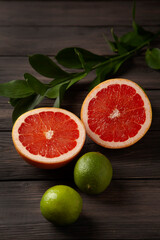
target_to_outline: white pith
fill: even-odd
[[[152,118],[152,111],[150,102],[148,98],[140,86],[139,86],[135,83],[129,80],[125,79],[111,79],[104,82],[103,82],[93,89],[87,96],[82,106],[81,117],[82,120],[85,126],[87,134],[98,144],[107,148],[121,148],[129,146],[133,144],[143,137],[149,128],[151,124]],[[145,123],[141,126],[141,128],[138,133],[134,136],[123,142],[116,142],[112,141],[112,142],[102,140],[102,139],[89,128],[88,121],[88,116],[87,112],[88,106],[89,103],[92,98],[96,97],[97,92],[98,92],[102,89],[107,87],[112,84],[125,84],[132,87],[136,90],[136,93],[140,94],[141,97],[144,102],[144,106],[146,115],[146,119]],[[115,109],[110,116],[110,118],[118,117],[119,113]]]
[[[112,113],[110,114],[109,118],[112,119],[120,116],[120,113],[118,109],[114,109]]]
[[[53,130],[48,130],[50,131],[45,132],[46,139],[51,139],[54,133]]]
[[[13,141],[16,148],[23,156],[36,162],[56,163],[57,162],[66,161],[72,158],[77,155],[77,154],[81,149],[84,144],[85,138],[86,135],[84,126],[80,119],[77,116],[70,112],[66,110],[57,108],[39,108],[35,109],[25,113],[18,118],[13,127],[12,134]],[[40,155],[36,155],[32,154],[27,150],[26,149],[19,140],[19,135],[18,130],[21,125],[24,121],[27,116],[33,115],[44,111],[46,112],[49,111],[56,112],[60,112],[65,114],[67,115],[77,123],[79,132],[79,137],[80,138],[76,139],[77,143],[76,147],[74,148],[70,151],[59,156],[60,157],[50,158],[44,157]],[[50,130],[47,132],[46,133],[46,138],[50,139],[54,134],[54,132]]]

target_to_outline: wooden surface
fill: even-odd
[[[1,154],[0,169],[0,240],[14,239],[18,240],[53,239],[128,239],[160,239],[160,137],[160,73],[147,67],[144,60],[144,56],[139,56],[128,63],[118,76],[130,79],[141,85],[145,90],[151,101],[153,109],[153,122],[151,128],[142,140],[129,148],[116,150],[105,149],[95,144],[88,137],[82,151],[79,156],[88,151],[98,151],[108,156],[113,166],[114,173],[112,183],[105,192],[97,196],[89,196],[80,192],[84,202],[82,214],[76,223],[67,227],[56,227],[45,220],[40,214],[39,203],[42,195],[49,187],[59,184],[65,184],[77,189],[73,180],[73,169],[77,158],[65,167],[55,170],[43,170],[32,167],[23,161],[16,152],[12,143],[11,134],[12,124],[11,120],[12,108],[5,98],[0,97],[0,150]],[[21,79],[25,72],[35,73],[29,65],[27,57],[29,54],[42,53],[53,57],[61,48],[75,46],[85,48],[99,54],[107,54],[111,53],[101,34],[105,33],[110,37],[110,28],[114,27],[117,34],[122,34],[131,29],[131,17],[132,1],[115,1],[0,1],[0,83],[16,79]],[[136,20],[149,30],[154,31],[158,30],[160,25],[160,0],[149,1],[139,0],[137,4]],[[95,77],[91,73],[87,78],[76,85],[66,94],[62,107],[71,111],[79,117],[81,105],[87,93],[88,83]],[[46,98],[40,106],[52,106],[52,101]],[[160,38],[154,42],[152,46],[160,47]],[[43,82],[47,80],[40,77]]]

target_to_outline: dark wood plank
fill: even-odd
[[[40,1],[36,2],[32,1],[20,2],[12,1],[14,2],[3,1],[5,2],[0,1],[0,25],[2,26],[6,25],[7,26],[24,26],[30,25],[41,26],[56,26],[54,25],[63,26],[91,26],[122,25],[127,25],[131,23],[132,15],[132,9],[133,1],[79,1],[52,1]],[[160,6],[160,2],[157,0],[151,1],[137,1],[137,5],[136,18],[139,23],[145,25],[152,25],[159,24]]]
[[[160,91],[159,72],[149,69],[146,65],[143,57],[138,57],[124,66],[118,76],[133,80],[145,88],[153,106],[153,122],[151,128],[141,141],[126,149],[113,150],[100,147],[88,138],[80,154],[69,164],[63,168],[52,170],[46,170],[38,169],[29,165],[19,156],[14,148],[11,137],[11,117],[12,109],[5,98],[0,98],[0,150],[1,154],[0,169],[0,236],[2,240],[14,239],[18,240],[61,239],[128,239],[160,239],[160,173],[159,148],[160,130],[159,126],[160,118]],[[102,36],[104,32],[110,38],[110,28],[114,25],[115,31],[120,36],[131,29],[131,12],[133,1],[120,0],[106,1],[85,1],[81,0],[73,1],[14,1],[0,1],[0,34],[1,38],[0,51],[0,83],[22,78],[25,72],[34,73],[29,66],[26,55],[41,53],[53,56],[61,49],[65,47],[75,46],[85,48],[98,54],[111,54]],[[113,179],[110,186],[103,194],[96,196],[90,196],[80,193],[83,199],[83,211],[78,221],[74,224],[65,228],[56,227],[46,221],[41,215],[39,205],[42,194],[51,186],[59,184],[65,184],[77,189],[73,180],[73,168],[78,157],[89,151],[98,151],[106,155],[111,161],[114,172]],[[160,0],[141,0],[137,1],[136,20],[150,31],[159,31]],[[91,74],[66,93],[62,107],[71,111],[79,116],[82,102],[87,93],[88,84],[95,76]],[[52,106],[52,101],[46,98],[40,106]],[[159,47],[160,37],[152,45]],[[49,81],[41,77],[41,81]]]
[[[106,149],[97,145],[91,140],[87,136],[86,142],[82,150],[78,156],[70,163],[64,167],[59,169],[51,170],[46,170],[38,169],[27,164],[18,154],[14,148],[10,132],[0,132],[0,147],[1,155],[0,168],[0,180],[13,180],[34,179],[38,180],[43,179],[57,179],[67,181],[67,179],[73,179],[73,169],[76,162],[80,156],[87,152],[92,151],[97,151],[102,153],[106,155],[110,160],[112,164],[114,171],[113,179],[125,178],[160,178],[159,144],[160,131],[149,131],[141,140],[134,145],[128,148],[116,150]]]
[[[80,115],[81,108],[83,101],[87,95],[88,91],[83,91],[83,89],[88,87],[88,85],[84,84],[76,84],[78,85],[71,89],[66,93],[63,103],[62,103],[61,107],[68,110],[74,113],[79,117]],[[8,103],[8,99],[1,96],[0,101],[0,131],[11,131],[12,127],[12,115],[13,107]],[[146,92],[151,102],[153,111],[153,120],[151,128],[151,130],[160,130],[160,124],[159,126],[160,118],[160,107],[159,109],[160,104],[160,100],[159,96],[160,94],[160,90],[156,90],[152,91],[151,90],[147,90]],[[37,107],[52,107],[54,102],[54,100],[49,99],[45,98]],[[142,83],[141,86],[143,86]]]
[[[107,34],[111,38],[110,31],[111,27],[66,27],[37,27],[39,26],[31,27],[17,27],[14,26],[10,27],[0,27],[1,44],[0,45],[0,56],[11,56],[9,55],[24,56],[31,55],[35,53],[40,53],[50,55],[54,55],[63,48],[68,47],[74,47],[72,46],[78,47],[85,48],[98,54],[106,55],[112,53],[110,49],[104,39],[102,34]],[[124,27],[115,27],[115,32],[120,36],[127,32],[131,30],[131,27],[127,27],[123,26]],[[148,30],[155,32],[159,30],[158,26],[154,27],[149,26],[151,27],[147,27]],[[156,43],[155,41],[155,46],[159,47],[160,36]]]
[[[113,180],[107,191],[100,195],[96,196],[88,196],[81,193],[83,200],[83,210],[78,221],[74,224],[67,227],[56,227],[50,223],[47,222],[41,215],[39,207],[39,203],[42,195],[51,186],[65,183],[62,181],[54,181],[36,182],[31,181],[25,182],[4,182],[0,183],[0,190],[1,194],[0,205],[0,225],[1,239],[5,239],[14,238],[18,240],[31,239],[39,239],[43,237],[48,240],[51,239],[129,239],[160,239],[160,233],[159,229],[160,217],[159,213],[160,203],[160,181],[136,181],[119,181]],[[65,184],[75,187],[70,181],[66,181]]]

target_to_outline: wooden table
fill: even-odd
[[[151,101],[153,109],[153,122],[149,131],[142,140],[129,148],[118,150],[105,149],[95,144],[88,137],[80,155],[90,151],[98,151],[108,156],[113,166],[114,174],[112,183],[105,192],[97,196],[91,196],[81,193],[83,200],[83,210],[79,219],[75,224],[65,227],[56,227],[44,219],[41,215],[39,207],[41,196],[51,186],[59,184],[65,184],[77,189],[73,181],[73,168],[77,158],[65,167],[55,170],[43,170],[32,167],[23,161],[16,152],[12,143],[11,135],[12,123],[11,119],[12,109],[5,98],[0,97],[0,148],[1,152],[0,171],[0,239],[30,240],[43,239],[128,239],[160,239],[160,130],[160,73],[147,67],[143,56],[139,56],[131,61],[128,65],[118,76],[130,79],[141,85],[146,91]],[[7,82],[14,79],[22,79],[25,72],[35,73],[29,65],[27,56],[38,53],[54,56],[61,48],[75,46],[85,48],[98,54],[107,54],[111,53],[101,34],[105,33],[110,37],[110,28],[114,27],[117,34],[122,34],[131,29],[131,17],[132,1],[115,1],[0,1],[0,83]],[[151,1],[141,0],[137,2],[136,18],[138,23],[144,26],[149,30],[156,31],[160,22],[160,0]],[[62,107],[71,111],[79,116],[81,105],[87,93],[88,84],[95,75],[91,74],[87,79],[74,86],[66,95]],[[52,106],[52,101],[46,99],[40,106]],[[152,45],[159,47],[160,38]],[[39,78],[44,81],[47,79]]]

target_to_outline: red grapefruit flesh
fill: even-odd
[[[147,96],[140,86],[133,82],[129,80],[125,79],[111,79],[101,83],[92,90],[86,97],[82,106],[81,113],[81,118],[85,126],[87,133],[93,141],[102,146],[108,148],[122,148],[127,147],[133,144],[142,138],[150,127],[152,119],[152,111],[150,102]]]
[[[79,118],[72,113],[68,111],[62,109],[54,108],[37,108],[39,109],[32,110],[25,113],[18,118],[13,127],[12,134],[12,138],[16,149],[21,156],[29,163],[38,167],[48,169],[61,167],[74,158],[80,151],[84,144],[85,138],[85,130],[83,124]]]

